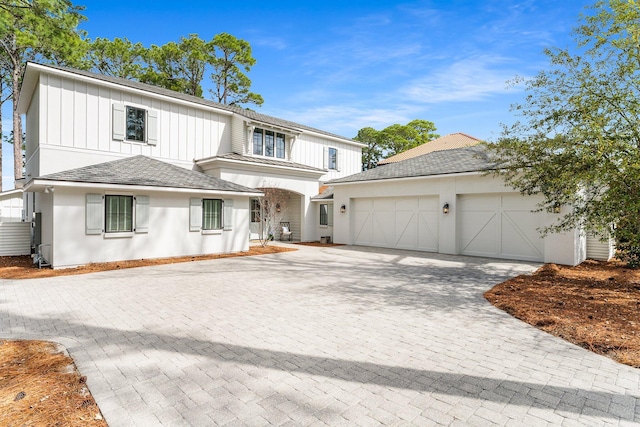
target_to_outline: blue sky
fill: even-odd
[[[380,129],[394,123],[404,124],[414,119],[433,120],[440,135],[461,131],[485,140],[499,136],[500,124],[514,122],[508,107],[525,96],[521,87],[508,88],[506,82],[517,76],[531,76],[549,65],[542,51],[547,47],[572,47],[570,32],[588,1],[565,0],[409,1],[286,1],[274,2],[249,0],[220,2],[194,0],[184,3],[157,0],[149,1],[91,0],[73,2],[87,7],[84,13],[88,19],[82,26],[90,37],[125,37],[134,42],[162,45],[193,33],[209,41],[216,33],[227,32],[250,43],[257,62],[249,74],[253,90],[266,99],[260,112],[312,126],[348,137],[354,137],[360,128],[368,126]],[[13,188],[11,147],[3,144],[3,188]],[[10,128],[10,112],[5,108],[3,118],[6,130]]]

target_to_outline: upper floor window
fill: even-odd
[[[262,129],[255,129],[253,133],[253,154],[258,155],[263,155],[263,133]]]
[[[272,157],[274,156],[274,132],[270,131],[266,131],[265,134],[265,156]]]
[[[138,106],[134,106],[117,103],[113,103],[112,108],[112,140],[141,143],[146,143],[150,145],[158,145],[159,110],[147,109]]]
[[[146,110],[139,108],[128,106],[126,108],[126,140],[145,142],[145,132]]]
[[[276,157],[279,158],[284,159],[285,157],[285,137],[283,134],[277,133],[276,136]]]
[[[263,156],[284,159],[285,157],[285,135],[271,131],[256,128],[253,132],[253,154]]]
[[[337,170],[337,149],[335,148],[331,148],[331,146],[328,150],[328,169],[333,170]]]

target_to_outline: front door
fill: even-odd
[[[259,199],[256,198],[252,198],[250,204],[251,208],[250,217],[250,240],[256,240],[260,238],[260,233],[262,232],[263,228],[261,220],[261,208]]]

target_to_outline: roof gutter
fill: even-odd
[[[347,185],[351,184],[372,183],[379,183],[382,181],[403,181],[423,179],[432,179],[445,178],[456,177],[471,176],[475,176],[483,174],[488,171],[474,171],[472,172],[464,172],[445,174],[427,175],[408,177],[384,178],[365,180],[342,182],[329,181],[325,184],[330,185]]]
[[[36,178],[28,182],[24,187],[24,191],[33,192],[54,192],[56,187],[67,188],[71,188],[90,189],[94,190],[98,189],[102,190],[145,191],[166,192],[186,194],[220,194],[242,196],[263,196],[262,192],[258,190],[248,192],[190,188],[163,187],[143,185],[111,184],[85,182],[65,181],[59,181]]]
[[[211,165],[217,163],[226,163],[234,165],[238,165],[261,168],[277,169],[287,171],[312,175],[313,176],[323,176],[328,171],[320,170],[313,170],[298,168],[292,166],[288,167],[289,166],[273,165],[264,163],[250,162],[240,160],[219,158],[220,157],[212,157],[194,161],[197,166],[201,167],[204,165]]]

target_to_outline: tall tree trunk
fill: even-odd
[[[3,129],[2,124],[2,104],[0,104],[0,193],[2,190],[2,134]]]
[[[0,99],[0,192],[2,192],[2,140],[3,132],[2,134],[3,129],[2,122],[2,105],[3,103],[1,99]],[[1,98],[3,93],[4,85],[4,81],[2,77],[0,75],[0,98]]]
[[[20,93],[20,80],[22,67],[14,67],[12,74],[13,91],[14,95],[12,100],[13,104],[13,144],[14,166],[14,179],[18,180],[23,178],[22,151],[22,123],[20,114],[18,112],[18,106],[19,96],[16,95]]]

